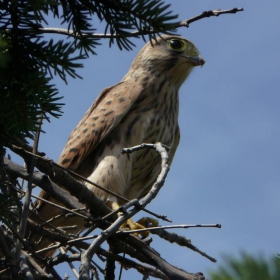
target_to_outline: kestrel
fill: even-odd
[[[121,152],[123,148],[130,147],[144,143],[153,143],[160,142],[170,147],[169,157],[171,163],[179,142],[180,135],[178,123],[179,103],[179,89],[194,67],[205,63],[194,44],[183,37],[165,35],[147,43],[141,50],[134,60],[128,72],[119,83],[103,90],[88,110],[71,134],[57,164],[70,169],[93,182],[130,200],[143,197],[150,189],[160,171],[160,157],[154,150],[144,149],[128,155]],[[86,186],[91,190],[111,208],[113,203],[124,204],[119,199],[89,184]],[[60,213],[61,210],[46,204],[41,204],[38,211],[41,216],[46,220]],[[73,219],[63,218],[56,221],[55,225],[63,226],[73,224]],[[84,228],[82,219],[76,218],[74,224],[78,225],[78,231]],[[41,196],[46,197],[46,193],[42,191]]]

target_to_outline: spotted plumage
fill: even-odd
[[[179,36],[163,36],[144,46],[133,62],[129,70],[120,83],[105,89],[101,93],[72,132],[65,147],[62,152],[58,162],[62,166],[70,169],[96,183],[128,199],[139,198],[145,195],[150,189],[160,170],[160,157],[155,151],[142,149],[129,155],[121,153],[122,148],[138,145],[144,142],[149,143],[161,142],[171,148],[169,156],[171,162],[179,142],[180,135],[178,123],[179,103],[179,88],[186,79],[194,66],[203,65],[204,61],[193,43]],[[115,201],[122,204],[117,198],[91,185],[87,185],[93,192],[107,203]],[[48,219],[51,214],[60,212],[52,207],[42,204],[39,209],[39,213],[44,219]],[[67,218],[60,222],[67,225]],[[40,196],[47,197],[46,193],[42,192]]]

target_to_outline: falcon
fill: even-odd
[[[58,161],[58,164],[75,172],[93,182],[129,200],[145,196],[151,188],[161,168],[161,159],[155,150],[143,149],[129,154],[122,154],[122,148],[135,146],[144,143],[153,143],[160,142],[170,147],[169,156],[171,163],[179,143],[180,133],[178,124],[179,102],[179,89],[195,66],[202,66],[205,62],[192,42],[179,36],[164,35],[149,42],[141,49],[124,78],[117,84],[103,90],[71,133]],[[87,187],[91,190],[112,209],[124,203],[120,199],[86,182]],[[41,217],[47,220],[63,211],[42,202],[38,210]],[[72,225],[71,219],[64,218],[56,221],[56,226]],[[84,229],[84,220],[75,221],[78,227],[76,232]],[[44,198],[48,195],[44,191],[39,195]],[[52,202],[56,201],[48,197]]]

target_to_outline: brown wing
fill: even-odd
[[[94,149],[115,126],[120,122],[123,117],[129,110],[138,97],[141,92],[142,87],[134,83],[125,82],[121,82],[113,86],[105,89],[104,89],[97,98],[85,114],[82,119],[71,133],[65,146],[58,160],[58,162],[61,166],[75,170],[79,165]],[[39,196],[45,199],[55,202],[45,190],[41,190]],[[42,207],[43,203],[41,201],[37,201],[37,205],[41,207],[41,211],[43,211]]]
[[[122,82],[104,90],[100,94],[94,103],[93,103],[84,116],[70,135],[66,145],[61,154],[58,163],[64,167],[69,168],[73,170],[77,169],[81,162],[85,159],[113,128],[117,125],[130,109],[133,104],[141,92],[141,87],[134,83]]]

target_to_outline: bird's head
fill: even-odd
[[[164,76],[172,82],[176,83],[180,87],[191,71],[196,66],[202,66],[205,62],[194,44],[190,41],[180,36],[164,35],[146,44],[139,53],[132,64],[131,70],[142,72],[148,72],[152,75],[154,74]]]

